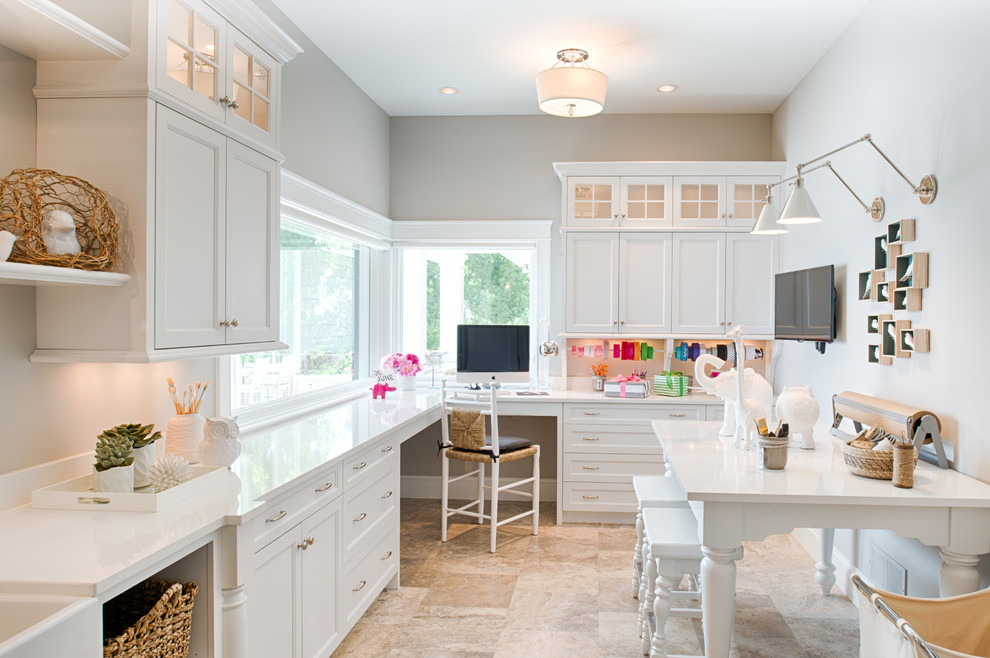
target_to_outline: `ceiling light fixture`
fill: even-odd
[[[442,87],[438,89],[439,93],[446,95],[453,95],[459,93],[459,89],[452,87]]]
[[[669,84],[658,86],[657,91],[663,93],[670,93],[678,90],[679,88],[677,85]]]
[[[557,56],[558,61],[553,67],[538,74],[536,79],[539,107],[543,112],[556,116],[567,117],[585,117],[597,114],[603,110],[607,84],[607,76],[600,72],[589,67],[585,61],[590,57],[586,51],[572,48],[558,51]]]
[[[937,181],[934,174],[925,175],[918,185],[913,184],[873,141],[869,133],[863,137],[797,166],[797,175],[767,186],[768,188],[795,179],[794,187],[777,221],[780,224],[803,224],[820,222],[822,219],[803,184],[803,176],[817,169],[828,168],[842,184],[856,199],[876,223],[882,221],[885,211],[884,198],[877,196],[869,206],[858,196],[828,161],[806,170],[807,166],[864,141],[868,142],[877,152],[911,188],[912,192],[917,195],[922,205],[929,205],[934,201],[937,191]],[[757,225],[763,220],[762,213]]]

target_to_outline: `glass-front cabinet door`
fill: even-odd
[[[681,227],[726,226],[725,177],[702,176],[700,177],[674,177],[674,225]]]
[[[216,12],[201,3],[184,0],[168,0],[161,3],[162,9],[160,13],[162,32],[159,36],[159,70],[157,76],[158,87],[195,108],[221,121],[225,118],[226,107],[220,102],[225,74],[223,69],[225,53],[224,46],[226,23]]]
[[[672,177],[647,177],[621,177],[622,202],[620,208],[619,225],[627,227],[670,227],[673,221]]]
[[[568,187],[566,225],[571,226],[587,227],[594,226],[612,227],[617,225],[619,221],[621,194],[619,177],[568,177]]]
[[[274,100],[278,67],[275,61],[244,35],[230,26],[228,33],[230,48],[229,81],[224,93],[229,94],[232,100],[228,120],[232,127],[274,148],[275,144],[273,131],[276,124]]]
[[[750,176],[728,177],[726,186],[728,191],[726,213],[727,225],[749,228],[753,227],[764,206],[767,193],[767,184],[777,182],[780,177]],[[778,209],[782,206],[783,201],[779,201],[777,205]]]

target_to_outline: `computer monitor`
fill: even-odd
[[[457,325],[457,382],[477,384],[529,383],[529,325]]]

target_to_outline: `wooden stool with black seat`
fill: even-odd
[[[498,435],[497,394],[449,393],[444,380],[441,385],[442,469],[442,541],[447,542],[447,519],[457,514],[477,518],[478,525],[489,519],[491,523],[490,552],[496,553],[496,533],[498,527],[529,515],[533,516],[533,535],[538,534],[539,516],[539,446],[523,438]],[[478,478],[476,499],[459,508],[449,507],[449,484],[474,475]],[[498,500],[501,493],[510,494],[532,499],[532,509],[504,520],[498,520]],[[500,484],[499,473],[501,464],[527,459],[533,458],[532,476],[504,485]],[[477,463],[477,468],[456,476],[450,477],[450,460]],[[485,514],[485,488],[490,489],[491,509],[489,514]],[[485,486],[485,464],[491,464],[491,485]],[[490,435],[485,431],[485,415],[490,416]],[[532,482],[531,492],[516,489]]]

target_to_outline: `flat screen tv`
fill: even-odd
[[[458,382],[479,384],[524,383],[529,382],[529,325],[457,325],[457,348],[456,361]]]
[[[834,265],[829,265],[789,272],[778,273],[775,278],[775,338],[780,339],[817,342],[819,351],[824,352],[824,344],[834,341],[836,333],[835,312]]]

